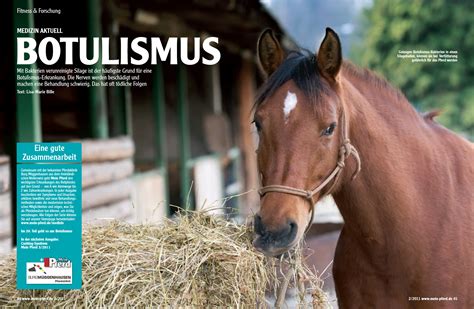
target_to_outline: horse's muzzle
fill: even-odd
[[[260,216],[257,214],[254,219],[254,227],[255,237],[253,243],[254,247],[259,251],[263,253],[268,256],[277,256],[289,250],[295,243],[296,238],[298,230],[298,225],[293,221],[289,220],[286,225],[277,230],[273,231],[267,229],[264,225]]]

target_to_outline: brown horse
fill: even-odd
[[[260,65],[267,78],[257,99],[255,114],[255,124],[259,133],[258,164],[262,183],[260,212],[255,218],[255,247],[268,255],[278,255],[286,251],[302,239],[310,220],[314,203],[324,195],[332,194],[345,221],[338,243],[334,259],[333,272],[340,308],[394,308],[421,307],[474,308],[474,148],[472,144],[433,121],[434,113],[424,117],[417,113],[402,94],[369,70],[362,70],[342,59],[340,42],[335,31],[328,29],[317,55],[299,51],[286,53],[270,30],[263,32],[258,43],[258,53]]]

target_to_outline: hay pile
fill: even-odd
[[[280,295],[284,292],[288,280],[278,278],[283,268],[293,270],[286,276],[297,280],[301,294],[312,295],[312,299],[306,305],[324,306],[326,296],[320,291],[320,280],[301,263],[301,256],[290,258],[277,267],[278,260],[267,258],[252,249],[250,230],[246,227],[238,225],[216,217],[208,216],[202,213],[192,213],[187,215],[181,215],[174,221],[169,220],[161,225],[132,225],[114,222],[104,226],[85,228],[83,236],[83,290],[70,291],[54,290],[20,291],[16,290],[15,260],[13,255],[0,261],[0,306],[25,307],[41,306],[45,308],[58,307],[83,307],[136,306],[143,307],[170,306],[174,307],[183,306],[206,307],[222,306],[243,307],[264,307],[271,305],[264,298],[269,287],[277,291],[280,284]],[[300,294],[300,304],[305,301],[304,296]]]

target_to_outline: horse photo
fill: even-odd
[[[267,256],[278,256],[288,251],[303,239],[307,228],[312,222],[314,204],[326,195],[332,195],[344,220],[333,262],[333,275],[340,308],[474,308],[474,145],[464,138],[450,131],[435,121],[436,111],[421,115],[400,91],[374,72],[359,67],[343,59],[339,36],[328,27],[317,54],[302,50],[285,51],[272,30],[264,30],[257,42],[257,56],[265,80],[256,99],[254,121],[259,137],[257,153],[258,168],[261,179],[260,209],[254,220],[255,234],[254,246]],[[430,298],[450,298],[450,301],[429,302]],[[319,248],[312,248],[317,255]]]

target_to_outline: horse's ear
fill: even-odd
[[[342,62],[342,53],[340,41],[338,35],[330,28],[326,28],[326,33],[317,55],[317,65],[320,73],[325,77],[334,81],[340,69]]]
[[[273,73],[284,60],[284,52],[279,42],[271,29],[267,29],[263,31],[258,40],[257,47],[258,60],[260,68],[263,74],[267,77]]]

